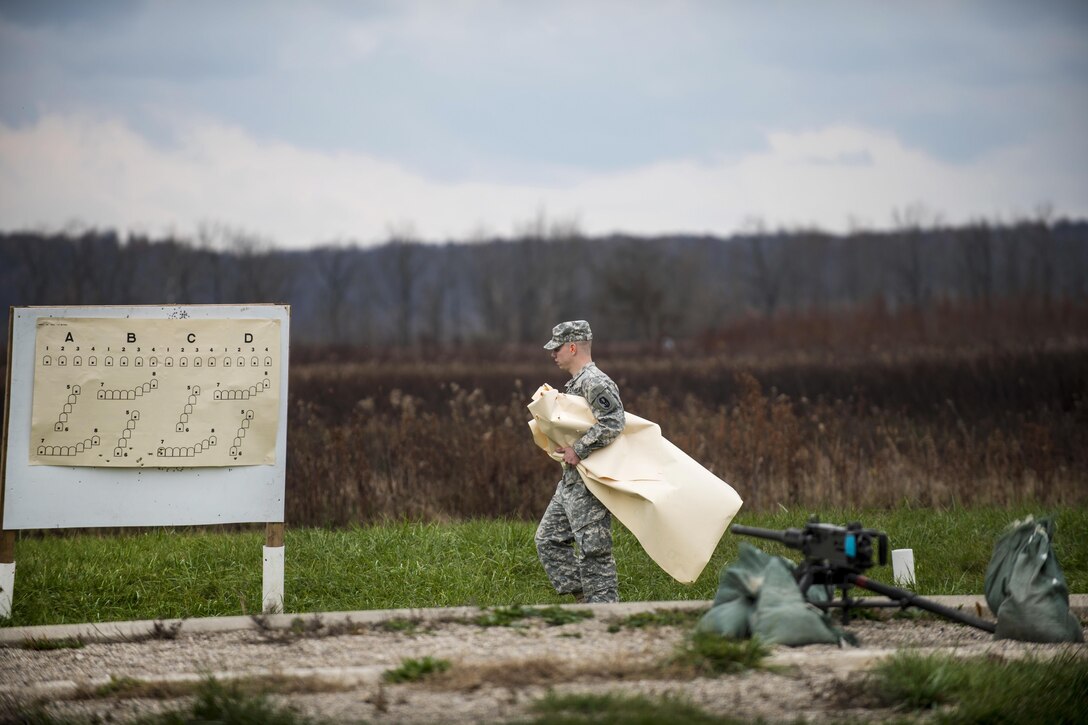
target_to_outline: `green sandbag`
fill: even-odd
[[[741,639],[756,635],[769,644],[784,644],[792,646],[814,643],[838,643],[841,635],[826,623],[826,616],[806,603],[793,577],[794,564],[787,559],[766,553],[745,542],[741,542],[737,561],[724,567],[719,576],[719,587],[712,608],[700,619],[696,631],[715,633],[725,637]]]
[[[719,586],[711,608],[701,619],[696,628],[700,632],[709,632],[736,639],[748,639],[751,635],[748,619],[755,606],[756,598],[762,585],[763,571],[767,564],[774,557],[743,541],[739,548],[739,555],[736,562],[723,567],[719,575]]]
[[[999,539],[986,571],[984,587],[988,607],[997,615],[995,638],[1049,643],[1060,642],[1083,642],[1083,635],[1079,622],[1069,609],[1068,589],[1060,566],[1052,550],[1054,523],[1050,517],[1036,521],[1030,516],[1022,522],[1015,521]]]
[[[724,567],[719,574],[719,586],[712,607],[741,598],[747,599],[754,603],[762,585],[763,572],[769,562],[777,557],[766,553],[746,542],[741,542],[737,561]]]
[[[822,643],[829,644],[838,644],[841,636],[830,627],[824,614],[805,601],[791,571],[779,559],[770,562],[764,571],[763,585],[750,621],[753,635],[768,644],[780,644],[791,646]]]
[[[696,632],[704,632],[717,634],[732,639],[747,639],[751,637],[749,620],[754,604],[746,598],[738,598],[713,607],[701,618],[696,627]]]

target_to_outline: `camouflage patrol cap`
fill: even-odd
[[[570,321],[562,322],[553,327],[551,340],[544,345],[544,349],[551,350],[555,350],[565,343],[592,340],[592,332],[589,323],[585,320]]]

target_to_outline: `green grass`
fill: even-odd
[[[451,664],[448,660],[433,658],[429,656],[421,658],[403,659],[399,667],[383,672],[383,681],[390,683],[401,683],[416,682],[435,674],[443,672],[449,669]]]
[[[737,640],[723,637],[715,633],[703,632],[694,632],[681,643],[673,660],[676,664],[693,668],[696,672],[709,675],[734,674],[761,667],[764,659],[770,654],[770,650],[756,638]]]
[[[65,649],[82,649],[85,645],[82,639],[75,637],[55,639],[41,639],[29,638],[23,641],[21,645],[22,649],[37,651],[47,651]]]
[[[222,683],[212,677],[197,685],[192,693],[193,702],[183,709],[174,709],[141,718],[137,721],[143,725],[190,725],[196,723],[219,723],[235,725],[317,725],[323,721],[307,718],[291,708],[278,706],[269,700],[268,691],[261,689],[254,691],[249,683],[242,682]],[[89,725],[113,720],[108,713],[103,721],[99,716],[58,717],[47,713],[42,702],[18,709],[11,713],[0,713],[8,715],[4,722],[22,723],[38,725]],[[98,698],[109,698],[143,691],[142,684],[121,677],[96,690],[91,696]],[[149,693],[150,698],[166,696]]]
[[[559,626],[580,621],[584,619],[593,618],[593,612],[586,610],[566,609],[556,606],[542,608],[526,607],[519,605],[515,605],[508,607],[500,607],[490,610],[474,619],[473,623],[482,627],[505,626],[514,626],[519,624],[527,618],[537,618],[541,619],[550,626]]]
[[[109,682],[96,688],[94,692],[95,697],[106,698],[140,688],[143,685],[138,680],[128,677],[116,677],[111,675],[111,678]]]
[[[724,725],[738,721],[713,716],[681,698],[667,696],[659,698],[616,693],[596,694],[559,694],[551,693],[532,704],[531,709],[537,717],[528,722],[551,725],[580,725],[592,723],[608,723],[616,725],[656,725],[660,723],[668,723],[676,725]]]
[[[418,633],[423,623],[421,619],[413,618],[395,617],[372,625],[373,629],[386,632],[395,633],[399,633],[407,635],[414,635]]]
[[[195,701],[189,710],[166,713],[149,719],[147,725],[179,725],[191,723],[231,723],[237,725],[303,725],[315,722],[292,709],[273,705],[263,693],[251,694],[232,684],[223,684],[210,678],[198,692]]]
[[[286,535],[285,607],[289,613],[469,605],[503,607],[570,603],[570,598],[555,594],[545,578],[533,545],[534,522],[483,520],[447,524],[395,523],[339,530],[288,528]],[[9,626],[129,620],[156,620],[258,613],[260,609],[263,532],[213,533],[181,529],[108,536],[21,536],[16,543],[17,572],[12,617],[0,623]],[[1029,513],[1056,513],[1055,551],[1072,592],[1088,592],[1088,539],[1077,534],[1088,529],[1088,509],[1067,507],[1051,511],[1028,508],[921,509],[905,506],[889,511],[820,511],[821,521],[843,524],[852,519],[888,533],[893,547],[914,548],[919,594],[981,594],[984,574],[996,538],[1008,523]],[[628,602],[713,599],[721,566],[735,559],[740,538],[726,533],[701,577],[692,585],[678,584],[656,566],[625,527],[614,526],[621,596]],[[804,526],[809,510],[741,513],[736,523],[774,529]],[[773,542],[750,540],[759,547],[797,559],[799,554]],[[870,570],[871,578],[891,583],[891,565]]]
[[[658,609],[651,612],[640,612],[621,618],[617,619],[609,624],[608,631],[615,633],[620,631],[624,628],[635,629],[642,629],[652,627],[677,626],[687,628],[693,628],[706,613],[707,609],[700,608],[694,610]]]
[[[1010,660],[1006,661],[989,658],[958,659],[953,657],[901,653],[877,666],[870,678],[867,692],[874,693],[881,704],[909,711],[928,710],[944,706],[938,713],[938,722],[1027,724],[1088,721],[1088,660],[1071,653],[1047,659]]]

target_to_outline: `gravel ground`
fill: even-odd
[[[423,621],[410,630],[388,624],[324,623],[312,617],[298,620],[294,629],[254,629],[208,634],[180,632],[174,639],[91,643],[77,649],[38,650],[13,647],[0,648],[0,723],[34,702],[43,703],[49,714],[66,717],[98,716],[120,723],[164,709],[184,708],[187,698],[161,694],[156,698],[90,697],[84,694],[114,679],[129,678],[162,686],[207,678],[268,677],[278,691],[297,690],[271,698],[312,717],[339,722],[489,722],[529,718],[528,704],[549,692],[636,692],[649,695],[678,694],[709,712],[750,720],[784,721],[852,718],[876,722],[894,714],[859,707],[843,695],[845,682],[856,682],[875,661],[899,649],[949,649],[963,655],[988,654],[1012,657],[1072,650],[1088,656],[1085,645],[1043,645],[995,640],[985,631],[926,617],[855,621],[847,628],[860,640],[857,649],[818,645],[799,648],[775,647],[769,662],[779,667],[713,678],[685,676],[666,664],[693,626],[616,627],[622,620],[604,610],[592,618],[551,627],[539,619],[520,620],[517,626],[482,627],[462,621]],[[453,665],[447,673],[423,682],[396,685],[382,684],[382,674],[407,659],[429,657],[448,659]]]

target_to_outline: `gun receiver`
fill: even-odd
[[[804,560],[794,571],[801,593],[813,604],[823,609],[841,608],[843,625],[847,624],[851,607],[901,607],[916,606],[939,615],[992,633],[996,629],[994,624],[924,599],[911,592],[870,580],[861,573],[878,563],[884,566],[888,560],[889,540],[885,533],[862,527],[860,523],[853,522],[844,527],[821,523],[814,516],[803,529],[789,528],[783,531],[735,525],[730,527],[731,533],[775,541],[802,552]],[[854,585],[886,596],[891,601],[852,600],[848,591]],[[824,587],[827,601],[808,599],[808,590],[815,584]],[[841,589],[842,599],[834,600],[835,588]],[[875,541],[877,561],[873,560]]]
[[[790,528],[783,531],[733,525],[730,530],[735,534],[750,536],[777,541],[791,548],[802,551],[807,562],[830,567],[835,570],[846,569],[858,572],[868,569],[876,563],[883,565],[887,564],[889,543],[885,533],[870,529],[864,529],[860,523],[854,522],[844,527],[821,523],[813,517],[803,529]],[[874,540],[877,544],[878,562],[873,562]]]

